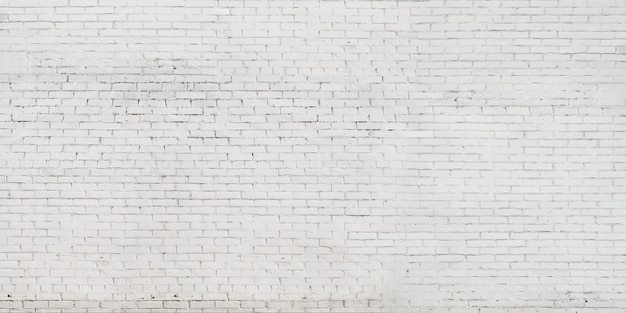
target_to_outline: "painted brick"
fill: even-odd
[[[189,312],[313,311],[328,312],[617,312],[626,311],[624,258],[626,175],[626,0],[565,1],[363,0],[188,0],[148,1],[0,0],[0,311],[7,312]]]

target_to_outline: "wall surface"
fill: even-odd
[[[339,312],[625,312],[626,301],[626,0],[516,0],[512,1],[298,0],[0,0],[0,311],[90,312],[94,311]]]

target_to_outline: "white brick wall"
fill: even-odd
[[[625,312],[626,305],[626,0],[536,0],[492,1],[448,0],[305,0],[0,0],[0,311],[91,312],[99,311],[387,312]]]

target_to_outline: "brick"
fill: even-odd
[[[620,312],[626,310],[622,285],[626,271],[620,251],[626,230],[621,205],[626,198],[625,131],[626,34],[624,1],[445,1],[207,0],[144,1],[0,0],[0,252],[0,310],[161,312],[190,311],[501,312]]]

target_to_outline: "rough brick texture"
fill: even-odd
[[[625,312],[626,301],[626,0],[405,1],[245,0],[0,0],[0,311],[90,312],[95,311],[225,311],[442,312]]]

